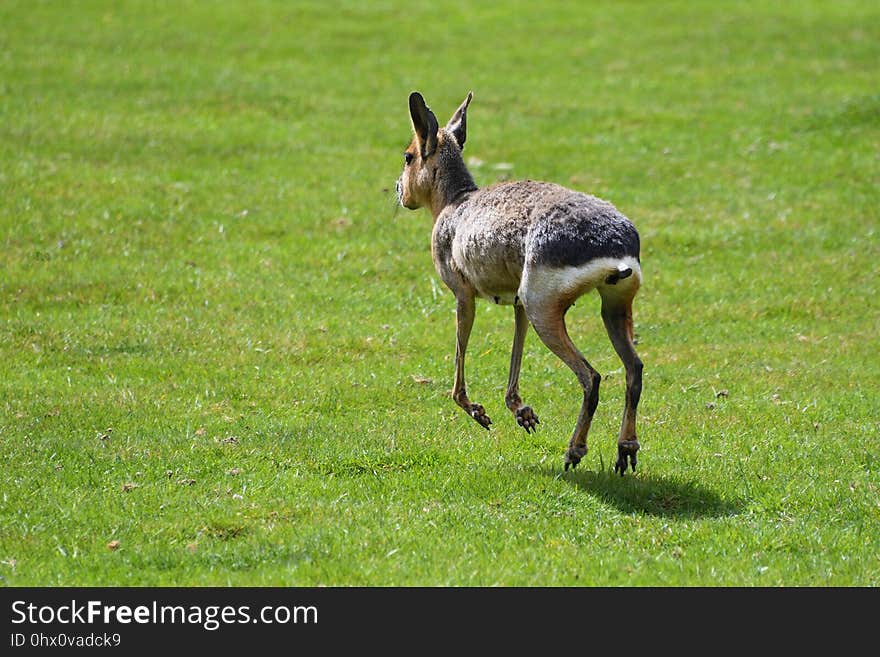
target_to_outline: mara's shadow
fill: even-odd
[[[672,477],[666,477],[643,472],[633,475],[629,473],[623,477],[609,470],[595,472],[586,470],[562,471],[557,467],[541,466],[536,469],[540,474],[567,482],[626,513],[642,513],[650,515],[683,518],[721,517],[735,515],[741,512],[743,507],[742,501],[725,499],[713,491],[693,481]]]

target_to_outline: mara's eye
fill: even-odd
[[[409,152],[405,152],[404,155],[405,163],[408,165],[412,162],[414,158],[413,154]]]

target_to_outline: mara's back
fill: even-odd
[[[526,180],[501,183],[474,191],[445,217],[441,217],[434,235],[453,247],[457,255],[472,260],[514,260],[520,270],[525,262],[553,267],[578,266],[599,257],[639,257],[639,237],[632,223],[611,204],[601,199],[551,183]]]

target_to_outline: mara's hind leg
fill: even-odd
[[[530,407],[523,404],[518,392],[519,376],[525,339],[528,328],[528,319],[522,305],[518,302],[514,304],[515,322],[515,332],[511,356],[509,376],[505,399],[506,405],[514,415],[519,425],[523,427],[527,433],[536,431],[536,426],[539,422],[538,417]]]
[[[562,300],[556,299],[546,303],[536,302],[525,307],[528,317],[544,344],[574,372],[583,390],[583,400],[579,415],[564,460],[565,469],[576,466],[587,452],[587,439],[591,422],[599,400],[600,375],[586,360],[577,349],[568,335],[564,320],[564,316],[570,304]]]
[[[637,453],[640,447],[636,431],[636,413],[641,393],[643,364],[636,352],[633,341],[632,310],[632,296],[628,295],[622,297],[602,293],[602,318],[611,341],[624,366],[626,373],[626,383],[625,404],[618,441],[618,458],[614,469],[623,476],[629,464],[635,472],[637,461]]]

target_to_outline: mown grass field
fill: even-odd
[[[779,3],[751,2],[440,3],[434,2],[52,2],[13,0],[0,3],[0,577],[3,585],[401,585],[872,586],[880,584],[880,387],[878,269],[880,254],[880,4],[856,1]],[[513,323],[511,308],[480,304],[468,354],[469,392],[495,420],[487,433],[451,402],[455,304],[432,270],[429,214],[395,209],[394,184],[410,134],[406,98],[418,88],[443,121],[472,89],[467,151],[478,184],[525,177],[559,182],[611,200],[642,232],[644,282],[634,318],[646,376],[640,409],[640,470],[621,479],[611,472],[623,398],[623,373],[602,328],[596,296],[582,299],[568,315],[573,338],[604,379],[587,457],[574,473],[560,467],[582,394],[573,375],[529,333],[521,381],[522,397],[542,418],[535,436],[519,429],[503,404]]]

